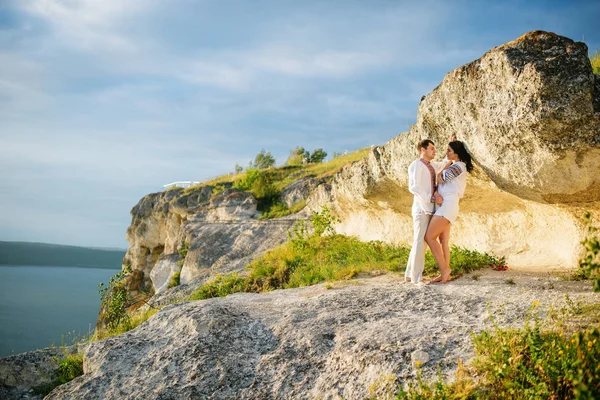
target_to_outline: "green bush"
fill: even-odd
[[[594,291],[600,291],[600,238],[598,235],[599,229],[591,224],[591,214],[587,213],[585,216],[585,221],[588,233],[586,238],[582,242],[584,250],[584,255],[580,261],[579,265],[580,267],[581,275],[588,279],[593,279],[594,285]]]
[[[256,197],[257,201],[257,210],[262,211],[267,211],[274,205],[279,202],[280,193],[278,189],[274,186],[271,179],[266,173],[261,173],[251,186],[251,190],[252,194]]]
[[[58,365],[57,376],[50,384],[37,387],[34,392],[39,395],[45,396],[50,393],[53,389],[74,379],[82,375],[83,375],[83,354],[79,353],[67,353],[65,348],[63,349],[64,353],[62,357],[54,357],[53,361]]]
[[[101,307],[103,318],[107,325],[108,329],[114,329],[120,324],[125,322],[130,318],[126,310],[129,298],[127,289],[125,285],[125,280],[128,274],[131,273],[131,265],[126,265],[124,269],[110,278],[109,284],[106,287],[103,282],[98,285],[101,302]]]
[[[180,271],[178,271],[174,273],[169,281],[168,286],[168,288],[172,288],[180,285]]]
[[[246,291],[246,283],[244,278],[237,276],[239,275],[235,273],[223,276],[219,276],[204,284],[187,299],[192,300],[199,300],[217,297],[223,297],[233,293]]]
[[[257,169],[252,168],[248,168],[245,173],[241,178],[234,182],[233,187],[234,188],[245,191],[250,190],[255,181],[260,177],[261,171]]]
[[[459,363],[455,382],[445,383],[441,377],[434,381],[426,382],[419,373],[415,382],[411,382],[407,390],[400,390],[397,399],[571,399],[595,399],[600,391],[600,329],[596,326],[568,334],[557,329],[543,330],[537,317],[534,323],[527,322],[523,328],[501,328],[497,326],[472,336],[476,355],[470,365],[466,367]]]
[[[600,51],[597,50],[594,55],[590,58],[590,60],[594,74],[599,75],[600,75]]]

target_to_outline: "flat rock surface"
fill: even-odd
[[[565,305],[565,293],[574,301],[600,302],[600,295],[592,292],[590,282],[565,281],[554,274],[523,270],[498,272],[487,269],[479,272],[477,281],[469,274],[446,285],[416,286],[402,282],[402,278],[393,274],[295,289],[279,290],[264,294],[239,293],[227,297],[168,306],[138,328],[123,335],[92,343],[85,354],[84,375],[56,389],[46,398],[51,399],[83,398],[88,399],[224,399],[228,398],[253,399],[325,398],[363,399],[375,394],[383,396],[415,376],[414,355],[429,359],[422,367],[426,375],[434,375],[439,365],[446,376],[452,376],[460,359],[467,361],[473,356],[470,334],[488,327],[490,315],[501,324],[522,325],[534,301],[540,301],[542,310],[552,305],[559,307]],[[506,283],[510,277],[515,284]]]

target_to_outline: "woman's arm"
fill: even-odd
[[[464,171],[461,165],[455,163],[439,173],[438,178],[442,181],[439,183],[446,183],[462,174]]]
[[[444,183],[444,181],[442,177],[442,175],[444,172],[445,171],[453,165],[453,162],[451,161],[447,161],[447,162],[443,168],[436,174],[436,184]]]

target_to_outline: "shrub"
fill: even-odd
[[[123,270],[111,277],[107,286],[105,286],[103,282],[98,285],[101,302],[101,309],[103,314],[103,318],[106,322],[108,329],[114,329],[120,324],[127,321],[129,317],[126,310],[128,302],[128,292],[125,283],[125,279],[131,271],[131,267],[128,263]]]
[[[593,279],[594,283],[594,291],[600,291],[600,238],[598,235],[599,229],[591,224],[591,214],[587,213],[585,216],[585,220],[587,231],[587,237],[582,242],[584,250],[584,256],[580,260],[579,264],[582,275],[588,279]]]
[[[246,191],[250,189],[254,183],[259,177],[261,173],[258,169],[248,168],[243,176],[238,180],[234,182],[233,188]]]
[[[261,173],[258,177],[253,183],[251,187],[251,191],[257,200],[257,209],[260,211],[267,211],[275,204],[279,201],[280,192],[277,189],[273,184],[271,178],[264,173]]]
[[[178,271],[174,273],[169,281],[168,286],[168,288],[172,288],[180,285],[180,271]]]
[[[398,399],[442,399],[453,398],[476,399],[508,399],[519,398],[542,399],[593,399],[600,391],[600,330],[596,327],[580,330],[568,335],[555,329],[543,331],[537,317],[534,323],[527,322],[523,328],[501,328],[497,326],[472,336],[476,357],[466,369],[459,363],[455,382],[445,384],[441,378],[433,382],[425,382],[419,374],[416,383],[410,383],[407,391],[401,389]]]
[[[594,55],[590,58],[590,60],[594,74],[599,75],[600,75],[600,51],[597,50]]]
[[[34,389],[34,392],[39,395],[45,396],[50,393],[53,389],[74,379],[82,375],[83,375],[83,354],[79,353],[67,353],[66,348],[63,348],[63,357],[53,357],[53,361],[58,365],[57,373],[57,377],[49,384],[38,387]]]

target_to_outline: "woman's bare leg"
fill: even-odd
[[[448,220],[439,216],[433,216],[427,230],[425,236],[425,240],[428,245],[429,246],[441,272],[441,277],[440,281],[444,283],[449,279],[449,268],[446,268],[447,263],[442,246],[437,240],[450,225]]]
[[[441,245],[446,263],[446,267],[450,269],[450,252],[449,243],[451,224],[448,224],[447,228],[443,231],[439,238],[439,241]]]

